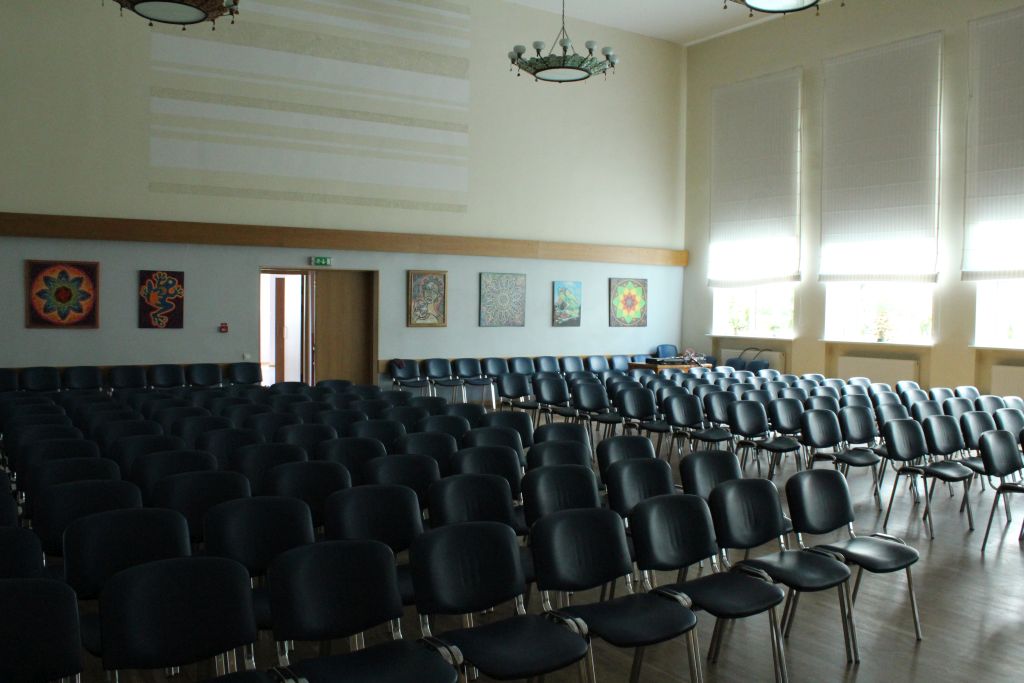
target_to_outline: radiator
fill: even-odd
[[[994,365],[991,370],[990,393],[1001,396],[1024,396],[1024,366],[998,365]]]
[[[759,353],[753,350],[749,350],[741,356],[748,362],[754,359],[755,353],[758,360],[764,360],[769,363],[769,367],[781,371],[785,372],[785,354],[779,351],[765,350]],[[739,357],[743,349],[731,349],[721,348],[718,360],[722,365],[730,358]]]
[[[837,375],[842,378],[862,376],[870,378],[874,382],[886,383],[895,386],[896,381],[905,380],[917,381],[919,377],[919,363],[915,360],[909,360],[856,356],[843,356],[838,359]]]

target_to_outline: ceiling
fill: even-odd
[[[730,2],[727,10],[723,10],[723,0],[566,0],[566,18],[575,18],[685,45],[704,40],[728,32],[741,29],[774,18],[769,15],[757,15],[750,19],[745,8]],[[513,3],[558,14],[561,10],[561,2],[557,0],[507,0]],[[573,34],[570,22],[569,33]]]

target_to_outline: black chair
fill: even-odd
[[[281,413],[288,413],[297,416],[292,410],[293,406],[298,403],[303,403],[312,402],[312,398],[307,393],[276,392],[272,391],[264,396],[265,402],[274,412]],[[302,384],[303,390],[307,389],[306,385]]]
[[[78,457],[45,461],[31,467],[25,473],[25,486],[26,496],[23,506],[23,516],[31,518],[34,499],[43,491],[52,486],[80,481],[105,480],[121,480],[120,471],[116,463],[108,459],[96,457]]]
[[[154,507],[172,509],[183,515],[187,521],[192,540],[198,543],[203,541],[203,521],[208,510],[214,506],[223,502],[251,496],[251,488],[249,480],[241,473],[226,471],[196,471],[166,476],[155,484],[152,495],[152,503]]]
[[[564,627],[545,616],[526,614],[523,598],[526,584],[519,560],[520,553],[513,530],[504,524],[489,522],[470,522],[435,529],[418,537],[410,550],[411,568],[423,634],[458,649],[464,657],[461,674],[465,678],[468,667],[474,667],[486,676],[501,680],[534,678],[582,662],[588,655],[589,645],[575,621],[563,618]],[[512,600],[517,615],[473,628],[472,614]],[[447,631],[435,636],[431,632],[429,619],[441,615],[465,615],[469,627]],[[456,577],[450,570],[453,565],[463,568]]]
[[[574,384],[571,389],[573,403],[577,411],[577,419],[588,426],[588,429],[601,430],[601,438],[606,438],[615,434],[618,426],[623,423],[623,418],[613,409],[606,388],[599,384],[585,383],[581,384]]]
[[[484,391],[489,391],[491,398],[492,409],[497,409],[496,376],[486,373],[479,360],[475,358],[459,358],[454,360],[453,365],[455,377],[462,380],[466,387],[479,387],[482,395]]]
[[[425,433],[439,433],[449,435],[459,441],[469,432],[472,427],[471,423],[464,417],[457,415],[431,415],[421,421],[417,426],[417,431]],[[475,404],[456,404],[458,405],[472,406]]]
[[[478,473],[458,473],[431,484],[428,493],[428,506],[431,523],[436,526],[482,521],[498,522],[509,526],[519,535],[525,535],[527,531],[525,524],[517,518],[513,506],[512,493],[505,478],[494,474]],[[526,558],[523,559],[527,583],[533,580],[532,573],[526,569]]]
[[[31,492],[33,488],[34,469],[39,467],[46,463],[68,459],[95,459],[99,457],[99,449],[95,442],[82,439],[43,439],[24,446],[15,467],[19,489],[25,492]]]
[[[519,434],[522,447],[527,449],[535,443],[534,430],[534,423],[529,413],[519,412],[493,412],[484,416],[480,421],[480,427],[501,427],[515,429]]]
[[[996,411],[1006,407],[1005,402],[1002,397],[990,395],[982,395],[975,398],[975,409],[981,411],[989,413],[994,415]]]
[[[913,403],[910,407],[910,414],[913,419],[923,423],[927,417],[940,415],[944,415],[942,406],[938,402],[931,400],[922,400]]]
[[[311,387],[303,381],[282,381],[276,382],[270,387],[270,393],[274,395],[281,395],[304,396],[309,400]]]
[[[505,446],[477,446],[462,449],[452,455],[450,460],[453,473],[493,474],[502,477],[508,482],[513,498],[519,499],[521,492],[521,476],[522,471],[518,455],[512,448]]]
[[[19,376],[19,388],[24,391],[31,392],[58,392],[61,388],[61,380],[59,370],[55,367],[29,367],[21,369]]]
[[[298,446],[305,450],[309,459],[313,458],[320,443],[339,437],[334,428],[324,424],[294,424],[281,427],[275,436],[274,442]]]
[[[241,473],[249,479],[251,490],[258,492],[262,491],[263,477],[266,471],[278,465],[308,461],[308,457],[304,449],[298,446],[288,444],[268,443],[261,442],[240,447],[231,452],[225,460],[223,469]]]
[[[634,435],[623,435],[606,439],[600,442],[597,447],[597,460],[601,481],[605,483],[608,469],[612,464],[621,460],[639,458],[657,458],[654,447],[650,439],[644,436]]]
[[[630,680],[635,683],[639,678],[646,647],[686,634],[691,681],[702,681],[702,670],[696,628],[697,618],[689,608],[692,603],[684,593],[663,589],[652,592],[632,593],[605,601],[567,606],[555,610],[550,599],[551,590],[565,593],[582,591],[615,582],[620,577],[627,577],[627,586],[631,585],[632,567],[623,520],[612,511],[600,509],[560,511],[538,520],[531,530],[531,545],[535,559],[538,589],[543,592],[545,609],[559,616],[582,620],[590,637],[597,636],[616,647],[635,648]]]
[[[19,515],[17,502],[11,494],[11,483],[7,474],[0,471],[0,528],[15,527],[20,525]]]
[[[849,583],[851,572],[838,554],[825,551],[788,550],[784,541],[789,525],[783,513],[778,491],[773,482],[762,479],[741,479],[721,483],[710,493],[709,502],[723,563],[729,567],[727,549],[750,550],[778,538],[780,551],[740,561],[736,566],[759,570],[788,589],[786,605],[783,612],[782,630],[787,638],[791,630],[800,594],[836,588],[839,595],[840,611],[848,663],[860,660]]]
[[[801,445],[794,437],[783,435],[773,437],[766,409],[759,401],[741,400],[727,403],[727,409],[731,434],[738,439],[735,447],[740,455],[741,466],[745,466],[748,455],[754,460],[760,476],[761,466],[758,454],[763,450],[769,454],[768,478],[772,479],[783,455],[793,454],[798,470],[800,467]]]
[[[309,506],[315,527],[319,527],[323,525],[326,498],[336,491],[351,487],[351,478],[347,470],[338,463],[323,461],[310,461],[278,465],[266,471],[261,480],[261,490],[264,495],[294,497],[302,500]]]
[[[399,485],[408,487],[416,492],[421,508],[426,508],[428,501],[428,492],[431,485],[441,479],[437,461],[429,456],[414,455],[393,456],[389,455],[372,459],[363,465],[365,481],[370,484]]]
[[[271,408],[267,405],[260,403],[255,403],[248,399],[244,399],[244,403],[225,405],[221,410],[220,414],[230,420],[235,428],[242,428],[246,427],[246,421],[250,416],[272,412]]]
[[[280,666],[309,681],[347,681],[373,683],[401,683],[414,680],[426,683],[454,683],[459,678],[455,667],[462,663],[443,646],[402,640],[400,626],[402,607],[392,551],[385,544],[371,540],[329,541],[293,549],[284,553],[272,563],[269,574],[274,637],[276,641]],[[289,643],[293,641],[317,641],[322,643],[321,657],[290,663]],[[388,622],[392,641],[362,649],[363,631]],[[359,649],[330,657],[329,642],[338,638],[354,638]]]
[[[35,683],[66,678],[78,679],[82,670],[78,604],[73,589],[59,582],[36,577],[0,581],[0,602],[4,610],[4,617],[0,622],[0,679],[7,683]]]
[[[394,406],[382,412],[381,418],[400,422],[403,426],[406,433],[416,432],[420,422],[429,416],[428,411],[423,408],[407,405],[405,406]]]
[[[88,438],[97,439],[103,427],[110,422],[140,420],[141,416],[132,409],[117,403],[107,404],[89,404],[87,411],[80,409],[76,411],[77,415],[74,419],[75,424],[79,427]]]
[[[1014,408],[1004,408],[997,410],[994,414],[994,419],[998,429],[1011,432],[1015,437],[1019,437],[1020,433],[1024,430],[1024,411]]]
[[[550,423],[555,415],[568,419],[574,419],[577,415],[577,410],[572,405],[572,398],[567,382],[560,376],[543,376],[537,375],[532,381],[537,404],[537,412],[538,422],[541,415],[545,416]]]
[[[554,465],[577,465],[588,468],[592,465],[593,457],[589,444],[574,440],[548,440],[534,445],[527,453],[527,470]]]
[[[909,476],[916,494],[916,478],[921,477],[924,481],[925,518],[930,538],[934,538],[933,522],[930,505],[931,493],[926,479],[933,478],[932,491],[934,490],[934,481],[941,480],[948,483],[957,482],[964,482],[964,495],[962,508],[966,507],[970,529],[974,528],[973,517],[969,497],[969,485],[973,474],[972,470],[953,460],[946,460],[928,464],[918,464],[928,457],[929,451],[924,431],[920,423],[910,419],[898,419],[887,422],[883,427],[883,436],[886,446],[886,457],[893,461],[894,467],[898,466],[889,503],[883,523],[883,530],[887,530],[887,525],[900,476]]]
[[[466,448],[481,446],[503,446],[511,448],[517,453],[521,465],[525,465],[525,453],[520,432],[512,427],[482,427],[470,430],[463,438],[462,445]]]
[[[232,385],[258,385],[262,379],[262,372],[259,364],[255,362],[236,362],[226,365],[226,375],[225,379]]]
[[[399,440],[398,449],[400,453],[412,455],[426,455],[438,461],[439,469],[443,474],[451,471],[451,458],[458,450],[458,441],[452,436],[448,434],[432,432],[419,432],[406,435]]]
[[[881,457],[873,449],[860,447],[850,447],[845,443],[838,415],[830,410],[820,409],[810,409],[801,415],[802,441],[809,451],[809,459],[812,465],[814,460],[825,459],[834,463],[836,469],[841,469],[845,476],[851,467],[868,467],[872,474],[872,490],[877,506],[881,510],[881,498],[879,490],[879,477],[878,466],[881,462]]]
[[[219,365],[211,363],[189,365],[186,371],[186,376],[188,385],[194,387],[210,387],[221,386],[223,382],[223,378],[221,369]]]
[[[676,444],[677,455],[682,458],[684,445],[688,445],[691,450],[697,447],[722,443],[732,444],[732,434],[726,429],[709,425],[705,419],[703,403],[696,395],[669,396],[663,403],[666,421],[672,431],[671,435]]]
[[[132,391],[146,389],[149,385],[145,368],[141,366],[126,366],[122,365],[109,368],[107,375],[107,384],[112,390],[115,397],[121,394],[130,394]]]
[[[847,483],[844,477],[836,471],[813,470],[800,473],[787,480],[786,489],[793,525],[799,544],[804,547],[803,534],[829,534],[845,527],[849,537],[817,546],[841,556],[847,563],[859,567],[850,604],[855,604],[864,570],[874,573],[888,573],[905,570],[917,641],[922,639],[922,634],[912,576],[911,567],[919,558],[919,553],[900,539],[886,534],[874,534],[868,537],[857,536],[854,530],[855,515]]]
[[[407,434],[404,425],[400,422],[394,420],[378,419],[371,419],[354,423],[351,428],[351,436],[358,437],[374,438],[382,442],[389,454],[399,453],[399,441]]]
[[[664,592],[685,594],[691,600],[693,608],[706,611],[717,619],[708,656],[710,662],[717,662],[722,638],[722,625],[734,620],[768,612],[776,682],[788,681],[783,640],[776,609],[786,594],[765,575],[744,570],[713,572],[687,581],[687,570],[693,564],[707,560],[715,560],[719,555],[711,513],[704,499],[694,495],[664,495],[647,499],[636,506],[629,517],[638,568],[643,572],[647,590],[657,590],[655,580],[657,571],[676,571],[676,583],[660,587]]]
[[[44,554],[41,540],[37,534],[30,529],[17,526],[0,527],[0,586],[8,579],[33,578],[42,576],[44,572]],[[5,617],[0,623],[6,624],[9,620],[5,608]]]
[[[205,409],[194,406],[177,406],[161,408],[151,415],[151,419],[159,423],[165,434],[173,434],[175,426],[177,422],[186,418],[195,417],[210,416],[210,412]]]
[[[185,449],[185,443],[180,437],[160,435],[137,435],[118,438],[112,443],[105,456],[117,462],[123,478],[128,479],[136,459],[141,456],[149,453],[180,450]]]
[[[312,400],[306,401],[293,402],[287,406],[287,411],[299,417],[303,423],[317,423],[319,414],[325,411],[329,411],[334,409],[331,404],[323,401],[317,401]]]
[[[465,418],[470,424],[472,428],[483,426],[483,420],[485,415],[487,415],[487,410],[481,405],[468,403],[466,404],[452,404],[444,406],[441,414],[446,415],[457,416]]]
[[[445,414],[449,406],[447,399],[437,396],[414,396],[408,400],[408,405],[412,407],[421,408],[425,409],[429,415],[436,415]]]
[[[326,379],[317,381],[315,385],[317,389],[321,389],[329,393],[338,393],[338,394],[346,392],[353,384],[351,381],[343,379]]]
[[[334,409],[318,412],[311,422],[328,425],[334,428],[339,437],[347,437],[351,435],[351,425],[357,422],[364,421],[369,418],[366,414],[354,409]]]
[[[626,519],[637,504],[651,497],[676,493],[672,479],[671,467],[665,460],[644,458],[617,461],[608,468],[606,484],[608,493],[608,507]]]
[[[353,486],[360,486],[366,482],[364,471],[365,463],[375,458],[388,455],[384,445],[377,439],[366,437],[344,437],[319,443],[314,459],[338,463],[342,465],[348,470],[352,480]]]
[[[498,379],[499,409],[508,406],[510,410],[518,409],[532,412],[538,410],[539,404],[534,397],[534,390],[532,380],[532,369],[530,374],[515,371],[502,375]]]
[[[95,480],[74,482],[52,486],[40,492],[34,506],[33,528],[41,541],[43,550],[47,555],[60,556],[63,551],[63,537],[65,529],[73,522],[88,515],[107,511],[142,507],[142,496],[138,487],[127,481]]]
[[[1024,492],[1024,485],[1019,481],[1006,481],[1006,477],[1020,472],[1024,468],[1024,464],[1019,447],[1019,437],[1008,431],[997,430],[987,432],[981,435],[979,441],[979,448],[986,475],[999,478],[999,485],[995,490],[994,498],[981,548],[984,553],[995,512],[1002,497],[1008,524],[1011,520],[1009,504],[1006,495]],[[1018,539],[1024,539],[1024,525]]]
[[[960,397],[946,398],[942,403],[944,413],[950,415],[959,419],[964,413],[974,411],[974,406],[972,400]]]
[[[176,668],[216,656],[218,673],[226,673],[232,666],[235,658],[223,656],[241,646],[247,669],[255,667],[253,647],[257,631],[252,602],[249,577],[244,567],[235,561],[216,557],[189,557],[161,560],[123,570],[109,579],[100,597],[100,619],[104,669],[111,672],[128,669]]]
[[[211,453],[217,460],[221,469],[226,468],[227,462],[230,455],[240,448],[254,444],[263,443],[262,437],[253,430],[229,428],[207,431],[198,436],[195,446],[196,449]]]
[[[336,492],[327,498],[325,512],[325,537],[334,540],[375,540],[386,544],[396,555],[407,550],[415,539],[423,532],[423,517],[415,491],[405,486],[397,485],[364,485]],[[404,605],[414,605],[415,597],[408,565],[400,564],[397,568],[398,588]]]
[[[170,433],[181,437],[185,443],[187,448],[195,448],[198,440],[204,433],[212,431],[232,428],[232,422],[226,418],[210,415],[196,415],[178,419],[171,426]]]
[[[429,381],[421,371],[419,363],[413,359],[392,359],[389,363],[389,372],[393,386],[410,389],[423,390],[429,391]]]
[[[72,366],[64,369],[61,382],[62,387],[66,390],[73,391],[88,391],[101,389],[103,385],[103,380],[102,373],[99,367],[93,366]]]
[[[300,418],[293,414],[278,412],[256,412],[245,417],[242,423],[243,428],[252,430],[258,433],[264,441],[269,442],[273,441],[278,431],[284,426],[301,424]],[[239,424],[233,420],[234,424]]]
[[[584,508],[599,508],[601,504],[596,478],[592,470],[574,465],[550,465],[527,472],[522,482],[525,521],[528,527],[542,517],[560,510]]]
[[[109,456],[114,443],[123,437],[153,435],[163,435],[163,429],[156,421],[131,418],[129,419],[117,419],[104,423],[97,427],[95,437],[104,452]]]
[[[725,481],[743,478],[739,460],[736,455],[728,451],[718,450],[693,451],[679,462],[680,482],[685,493],[696,495],[706,500],[717,485]]]
[[[211,472],[217,470],[217,461],[211,454],[200,451],[181,449],[179,450],[153,452],[139,455],[132,464],[128,479],[137,485],[142,493],[143,501],[148,505],[152,504],[155,485],[162,479],[169,476],[189,472]]]
[[[177,388],[186,386],[186,378],[183,366],[172,364],[159,364],[148,367],[148,375],[149,385],[158,389],[164,389]]]
[[[450,401],[455,403],[456,392],[460,392],[463,404],[467,401],[465,381],[455,376],[455,373],[449,360],[444,358],[430,358],[422,361],[421,366],[424,374],[430,383],[431,391],[435,396],[439,387],[450,389]]]

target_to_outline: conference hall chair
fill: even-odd
[[[516,515],[511,491],[505,478],[495,474],[465,472],[454,474],[432,484],[428,492],[428,505],[430,520],[435,527],[471,522],[486,521],[502,523],[513,529],[518,536],[524,536],[528,531],[522,517]],[[521,551],[521,561],[526,582],[533,582],[532,559],[529,554],[529,549],[524,547]]]
[[[417,495],[421,508],[426,509],[428,502],[428,492],[431,485],[441,479],[440,471],[436,460],[428,456],[420,455],[388,455],[370,460],[363,465],[364,481],[369,484],[398,485],[405,486],[413,490]]]
[[[333,410],[333,405],[324,401],[307,401],[293,403],[288,406],[287,411],[299,417],[303,423],[313,423],[317,422],[317,417],[321,412]]]
[[[546,440],[533,446],[527,453],[527,470],[553,465],[564,465],[571,464],[589,468],[594,460],[589,444],[574,440]]]
[[[430,415],[426,409],[418,407],[405,405],[407,406],[394,406],[384,411],[381,415],[382,419],[388,419],[397,421],[402,423],[407,433],[411,433],[417,431],[419,423]]]
[[[493,412],[483,416],[480,422],[480,427],[498,427],[515,429],[519,434],[523,448],[530,448],[535,442],[535,432],[534,423],[529,413],[521,412]]]
[[[82,671],[81,646],[78,605],[74,591],[61,582],[40,578],[20,578],[0,581],[0,602],[4,610],[4,618],[0,620],[0,679],[7,683],[34,683],[61,679],[78,680]]]
[[[534,391],[532,383],[532,374],[512,372],[501,376],[498,379],[499,411],[506,406],[513,411],[518,409],[530,412],[536,411],[540,406],[534,398]]]
[[[497,410],[496,377],[485,372],[479,359],[473,358],[459,358],[454,360],[453,367],[455,377],[463,381],[466,387],[478,387],[481,391],[481,399],[483,399],[483,392],[490,392],[492,408]]]
[[[637,504],[651,497],[676,493],[672,478],[671,466],[664,459],[624,459],[608,467],[606,484],[608,495],[608,508],[619,514],[623,519],[627,518]]]
[[[203,521],[209,509],[222,502],[249,497],[251,493],[251,487],[248,479],[240,473],[227,471],[196,471],[166,476],[155,484],[152,495],[152,503],[154,507],[175,510],[185,517],[192,540],[197,543],[203,542]]]
[[[468,403],[466,404],[459,404],[445,405],[440,414],[452,416],[457,416],[465,418],[473,428],[483,425],[483,418],[488,414],[486,409],[481,405]],[[439,413],[430,413],[436,415]]]
[[[622,424],[623,418],[612,406],[604,386],[592,384],[578,384],[571,387],[572,401],[577,410],[577,419],[595,432],[593,439],[606,438],[615,434],[618,425]],[[600,428],[601,434],[596,433]]]
[[[986,474],[999,479],[981,548],[984,553],[998,502],[1003,499],[1007,525],[1011,521],[1010,508],[1007,496],[1011,494],[1024,493],[1024,485],[1019,481],[1006,481],[1008,476],[1019,474],[1024,467],[1024,463],[1019,447],[1020,439],[1011,432],[1003,430],[995,430],[982,434],[979,441],[979,447]],[[1018,540],[1024,539],[1024,525],[1022,527]]]
[[[472,427],[471,423],[464,417],[453,414],[448,414],[444,415],[435,415],[429,416],[421,421],[417,426],[416,431],[426,433],[440,433],[450,435],[460,442]],[[470,406],[475,404],[457,404]]]
[[[417,432],[417,433],[408,434],[400,439],[397,447],[400,454],[419,455],[426,455],[438,461],[439,469],[443,475],[451,471],[451,458],[458,450],[458,439],[446,433]]]
[[[759,476],[761,471],[761,464],[758,456],[761,451],[767,452],[769,457],[768,478],[772,478],[784,455],[793,455],[799,470],[801,455],[801,443],[792,437],[783,435],[773,436],[765,407],[758,401],[741,400],[728,403],[727,407],[731,434],[737,438],[736,449],[740,456],[741,466],[745,466],[747,457],[751,457],[756,464]]]
[[[257,412],[244,418],[241,427],[252,430],[258,433],[265,442],[272,442],[281,428],[285,426],[302,424],[300,419],[297,415],[281,412]]]
[[[274,442],[300,446],[306,451],[308,459],[313,459],[320,443],[339,437],[334,427],[324,424],[294,424],[281,427],[275,436]]]
[[[333,492],[352,487],[350,474],[343,466],[335,462],[321,461],[308,461],[277,465],[266,471],[261,480],[261,491],[263,495],[294,497],[303,501],[309,506],[315,528],[323,526],[325,515],[325,501]]]
[[[64,390],[76,392],[93,391],[103,388],[103,380],[102,373],[99,367],[93,366],[73,366],[64,368],[61,379],[61,385]]]
[[[521,433],[516,428],[501,426],[489,426],[470,430],[464,437],[461,445],[465,448],[480,446],[503,446],[511,448],[517,453],[521,465],[525,467],[526,461],[525,450],[523,445]]]
[[[608,438],[598,443],[596,455],[601,482],[606,483],[608,469],[617,462],[628,459],[651,458],[657,458],[653,443],[648,437],[636,435],[624,435]]]
[[[36,499],[34,507],[33,529],[39,537],[43,550],[47,555],[59,557],[63,551],[63,538],[66,528],[73,522],[89,515],[101,512],[142,507],[143,500],[141,492],[137,486],[127,481],[111,480],[90,480],[73,482],[52,486],[40,492]]]
[[[351,425],[357,422],[367,420],[368,416],[360,411],[352,409],[331,409],[322,411],[316,414],[311,421],[312,423],[328,425],[334,428],[339,437],[347,437],[351,435]]]
[[[449,402],[444,397],[434,396],[415,396],[410,398],[407,405],[413,407],[425,409],[429,415],[436,415],[445,414],[450,406]]]
[[[693,451],[680,461],[678,466],[682,488],[685,493],[698,496],[706,500],[717,485],[725,481],[744,478],[738,457],[732,452],[721,450]]]
[[[463,403],[467,402],[466,381],[456,376],[450,361],[444,358],[431,358],[423,361],[421,366],[424,374],[430,382],[431,391],[435,396],[439,387],[450,390],[450,402],[455,403],[457,391],[461,396]]]
[[[249,399],[245,399],[246,403],[224,406],[221,412],[221,415],[228,418],[232,423],[235,428],[246,428],[246,421],[250,416],[272,412],[269,406],[261,403],[255,403]]]
[[[430,385],[429,381],[422,371],[418,362],[413,359],[394,359],[389,362],[389,373],[393,386],[408,389],[412,389],[424,392],[430,392]]]
[[[826,459],[832,462],[845,476],[851,467],[869,468],[872,474],[872,490],[877,506],[881,510],[881,495],[879,489],[879,464],[883,461],[877,452],[869,448],[848,446],[844,437],[841,424],[837,414],[829,410],[808,410],[801,415],[802,442],[808,449],[809,467],[817,459]]]
[[[55,367],[45,367],[40,366],[32,367],[22,368],[19,374],[19,387],[22,391],[39,393],[58,392],[61,388],[61,382],[60,371]]]
[[[317,381],[315,388],[329,393],[338,394],[344,393],[354,384],[350,381],[345,379],[326,379]]]
[[[243,447],[263,442],[259,434],[253,430],[226,428],[224,429],[217,429],[205,432],[197,438],[195,448],[212,454],[218,460],[218,469],[226,469],[229,456],[237,450]]]
[[[397,420],[377,419],[372,419],[353,423],[350,432],[353,436],[375,438],[383,443],[389,454],[399,453],[399,442],[406,434],[406,430],[403,424]]]
[[[0,527],[0,586],[9,579],[44,577],[44,553],[40,538],[33,530],[15,525],[11,526]],[[0,623],[7,623],[9,619],[5,610],[5,617]]]
[[[502,477],[507,481],[513,496],[517,501],[521,495],[521,489],[522,469],[518,455],[513,448],[506,446],[477,446],[462,449],[450,456],[451,471],[456,474],[472,473],[477,474],[492,474]]]
[[[700,446],[711,445],[726,442],[732,444],[732,435],[726,428],[710,425],[705,418],[702,401],[696,395],[667,397],[663,406],[666,422],[672,429],[672,439],[676,441],[676,453],[682,460],[683,454],[683,446],[687,445],[691,451]]]

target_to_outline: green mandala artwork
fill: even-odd
[[[647,327],[648,284],[646,279],[628,278],[609,278],[609,326],[614,327]]]

